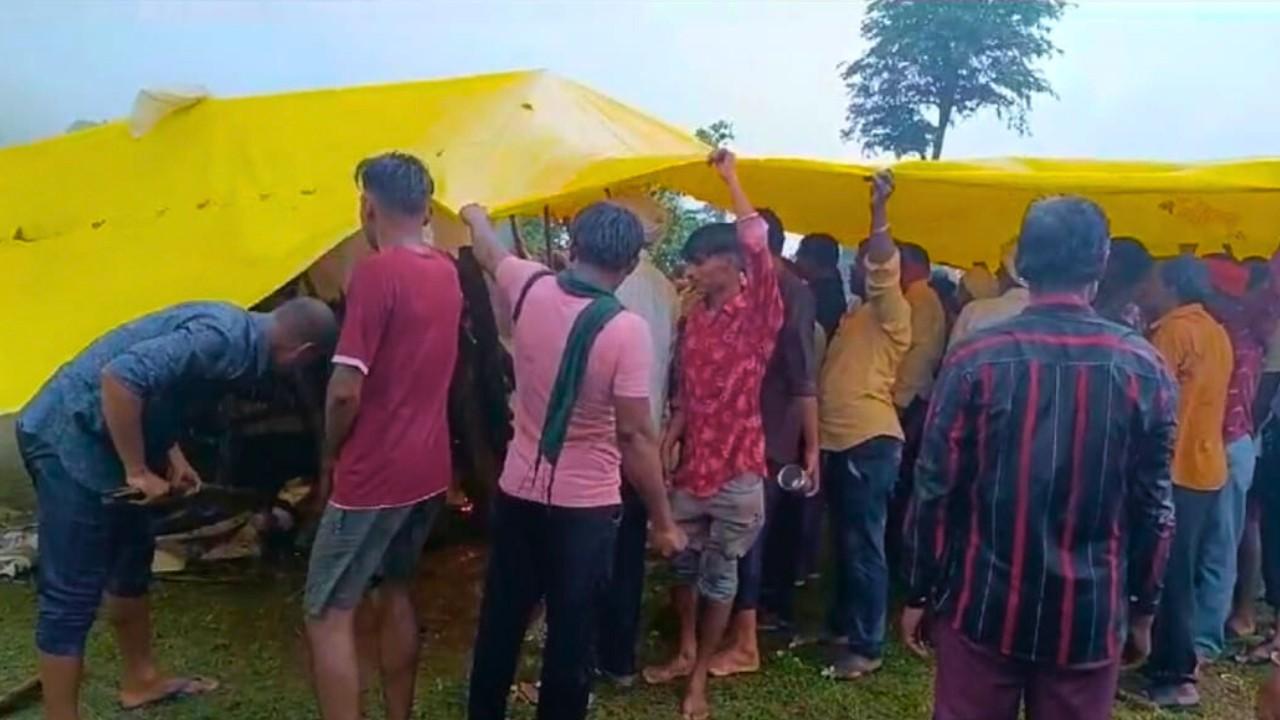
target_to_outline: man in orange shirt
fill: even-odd
[[[1227,331],[1209,315],[1203,304],[1212,294],[1209,272],[1201,261],[1187,254],[1161,264],[1149,279],[1137,298],[1146,317],[1158,318],[1152,325],[1150,338],[1179,384],[1178,427],[1172,471],[1177,526],[1165,579],[1165,592],[1156,618],[1151,657],[1145,671],[1150,681],[1149,698],[1160,707],[1185,708],[1197,706],[1200,700],[1195,684],[1196,655],[1193,639],[1193,619],[1195,615],[1195,577],[1205,558],[1205,531],[1227,477],[1227,459],[1222,429],[1233,362],[1232,349]]]

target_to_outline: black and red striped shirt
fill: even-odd
[[[1152,614],[1158,602],[1174,523],[1170,469],[1176,425],[1177,387],[1153,347],[1134,331],[1099,317],[1088,307],[1060,298],[1042,298],[1017,317],[972,335],[949,350],[937,382],[915,474],[915,494],[905,528],[907,576],[914,604],[932,603],[936,612],[972,641],[1016,659],[1073,667],[1117,658],[1129,612]]]

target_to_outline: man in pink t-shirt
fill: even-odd
[[[537,716],[541,720],[579,720],[585,716],[591,687],[591,655],[597,602],[608,579],[621,509],[622,463],[628,467],[626,477],[643,500],[652,520],[651,542],[667,555],[683,547],[683,535],[673,522],[665,492],[649,398],[649,372],[653,360],[648,326],[640,317],[623,309],[612,293],[637,264],[644,238],[640,221],[627,209],[606,201],[586,208],[571,223],[570,267],[556,276],[539,264],[513,257],[500,245],[484,209],[472,205],[462,209],[462,218],[470,228],[477,261],[495,278],[500,298],[511,311],[515,381],[515,436],[509,448],[494,505],[493,536],[474,653],[468,712],[469,720],[502,720],[528,620],[535,605],[544,599],[548,627]]]
[[[346,311],[327,394],[321,495],[328,499],[311,554],[304,602],[317,693],[323,717],[332,720],[360,717],[359,683],[353,623],[354,611],[375,577],[382,580],[379,593],[382,681],[388,719],[407,720],[411,715],[420,637],[410,590],[422,549],[452,475],[446,403],[456,358],[462,296],[452,259],[423,243],[422,228],[427,217],[433,182],[419,159],[396,152],[364,160],[357,168],[363,234],[377,252],[356,266],[347,289]]]

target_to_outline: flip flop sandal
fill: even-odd
[[[1237,654],[1232,657],[1233,661],[1238,664],[1248,666],[1264,666],[1272,663],[1272,657],[1277,653],[1270,643],[1264,643],[1253,648],[1245,652]]]
[[[519,702],[535,706],[538,704],[540,695],[540,682],[518,682],[512,689],[512,693],[513,699]]]
[[[855,667],[842,667],[838,664],[834,665],[829,668],[829,677],[839,681],[853,681],[861,679],[877,672],[882,666],[882,662],[878,661],[862,663]]]
[[[187,699],[210,693],[218,689],[219,683],[215,680],[197,677],[175,679],[170,682],[164,693],[156,697],[137,703],[127,705],[121,701],[120,707],[123,712],[131,712],[160,705]]]
[[[753,668],[732,668],[728,670],[712,668],[708,671],[709,677],[720,678],[724,678],[745,675],[756,674],[760,672],[760,665]]]

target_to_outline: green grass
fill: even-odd
[[[305,659],[300,638],[299,573],[236,568],[188,582],[158,582],[154,595],[157,612],[156,644],[159,656],[172,671],[218,677],[224,687],[210,697],[123,716],[115,710],[114,686],[120,662],[105,627],[96,628],[89,644],[90,673],[85,691],[86,719],[128,717],[144,720],[181,720],[243,718],[286,720],[317,718],[305,678]],[[930,716],[931,669],[908,656],[896,644],[891,646],[883,670],[858,684],[839,684],[820,677],[822,662],[816,650],[785,654],[769,647],[765,671],[753,677],[713,682],[712,699],[717,717],[750,720],[815,718],[825,720],[922,720]],[[422,609],[426,623],[426,654],[421,673],[417,717],[434,719],[463,718],[465,680],[479,590],[474,584],[484,557],[474,548],[458,547],[430,553],[425,564]],[[1200,714],[1164,715],[1120,703],[1115,717],[1121,720],[1151,720],[1194,717],[1218,720],[1250,719],[1254,693],[1266,670],[1238,668],[1227,664],[1210,667],[1202,684],[1206,702]],[[0,690],[13,686],[33,672],[34,592],[26,584],[0,584]],[[630,720],[675,718],[676,687],[600,692],[592,717],[601,720]],[[650,660],[662,657],[671,619],[659,613],[644,641],[643,655]],[[663,592],[660,579],[651,586],[649,607],[657,612]],[[821,600],[816,592],[805,592],[806,612],[813,617]],[[11,717],[34,720],[39,710],[28,706]],[[518,707],[512,716],[524,720],[533,716],[529,707]]]

